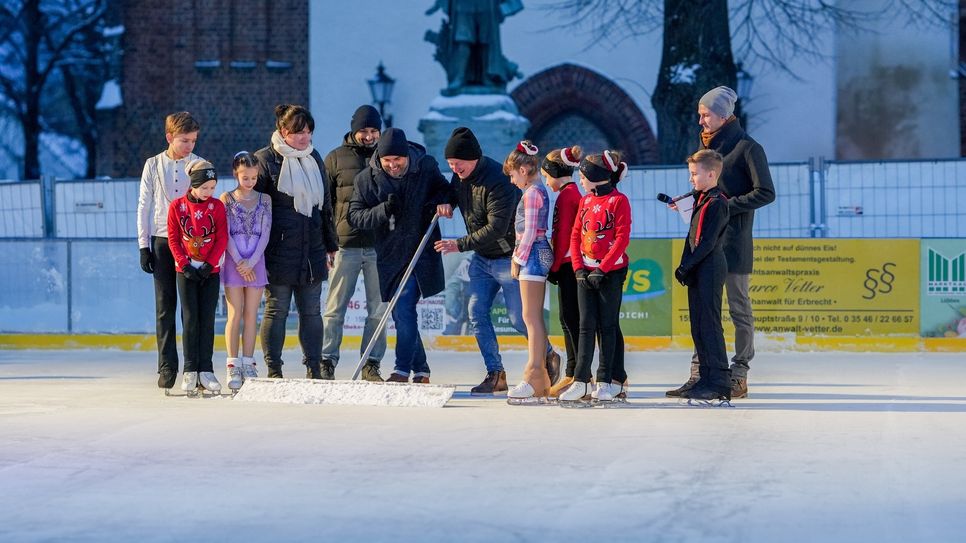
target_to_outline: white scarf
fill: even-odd
[[[271,138],[272,146],[283,158],[277,185],[278,190],[294,198],[294,206],[296,211],[303,215],[311,217],[313,207],[323,208],[324,196],[324,186],[321,172],[316,161],[311,155],[314,148],[311,144],[304,150],[297,150],[287,144],[281,134],[276,129]]]

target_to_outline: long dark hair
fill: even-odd
[[[315,123],[314,119],[308,109],[301,105],[283,104],[275,106],[276,128],[280,131],[283,129],[291,133],[298,133],[302,131],[307,127],[309,131],[314,132]]]

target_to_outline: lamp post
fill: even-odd
[[[391,101],[391,97],[396,80],[387,75],[384,66],[380,61],[374,78],[367,80],[371,94],[373,103],[377,106],[386,128],[392,127],[392,115],[386,115],[385,111],[386,107]]]

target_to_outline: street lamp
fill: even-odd
[[[395,84],[395,80],[386,74],[384,66],[380,61],[374,78],[367,80],[372,97],[372,101],[377,107],[384,121],[385,127],[388,128],[392,126],[392,115],[386,115],[385,110],[386,106],[390,103],[393,90]]]

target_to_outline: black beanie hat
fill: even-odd
[[[388,128],[381,136],[377,147],[378,157],[395,156],[399,156],[404,157],[408,156],[409,147],[406,135],[403,130],[396,128]]]
[[[215,169],[211,168],[195,168],[189,175],[190,184],[191,188],[199,188],[207,182],[212,180],[217,181],[217,175]]]
[[[382,120],[378,110],[370,105],[362,105],[354,113],[351,120],[351,130],[353,133],[366,128],[374,128],[378,130],[382,130]]]
[[[471,130],[466,127],[459,127],[454,129],[445,147],[444,155],[446,159],[475,160],[482,158],[482,150],[477,139]]]

